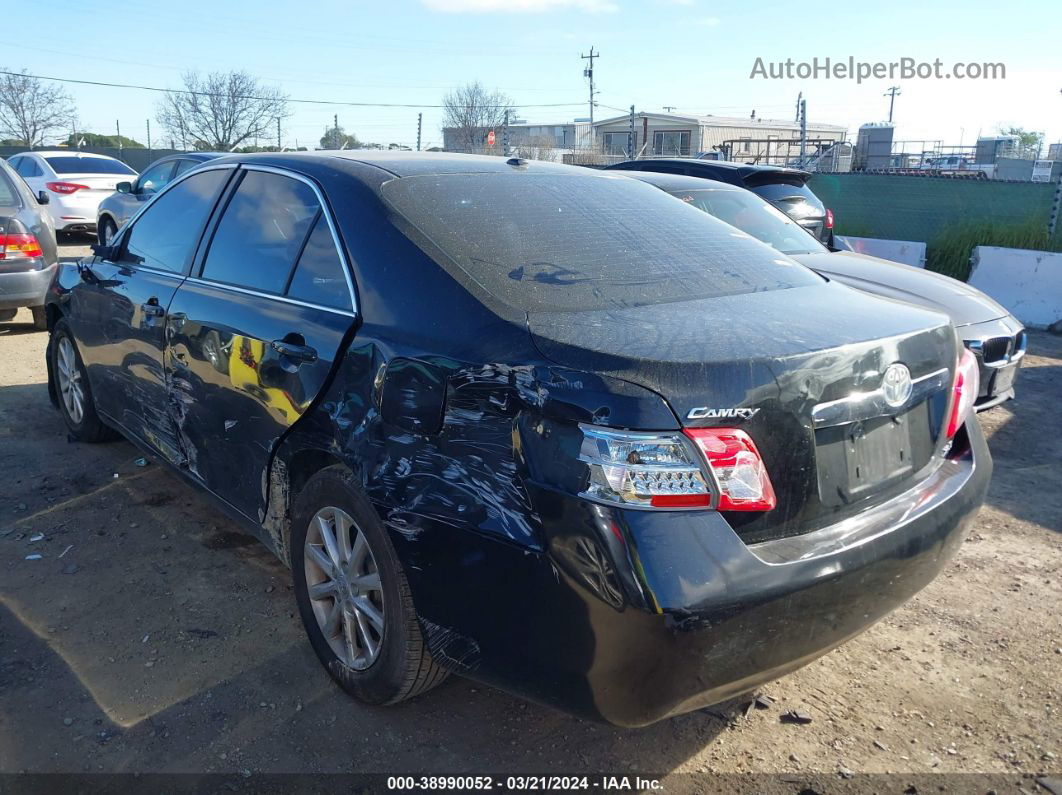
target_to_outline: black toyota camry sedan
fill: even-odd
[[[89,443],[122,434],[201,488],[290,565],[299,612],[316,654],[340,686],[367,703],[391,703],[420,693],[453,671],[583,716],[633,727],[723,700],[795,669],[866,628],[927,584],[948,560],[985,495],[992,462],[972,410],[978,371],[945,316],[832,284],[786,256],[644,183],[607,173],[515,159],[402,153],[320,152],[222,157],[176,178],[81,264],[62,266],[49,294],[49,389],[72,435]]]

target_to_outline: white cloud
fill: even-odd
[[[430,10],[452,13],[470,12],[474,13],[507,12],[517,13],[540,12],[563,8],[573,8],[592,13],[613,12],[619,9],[613,0],[421,0]]]

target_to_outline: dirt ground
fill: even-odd
[[[0,772],[215,772],[232,774],[354,772],[436,774],[502,772],[644,774],[664,777],[665,791],[707,790],[707,773],[774,773],[790,792],[815,778],[818,791],[837,791],[867,774],[991,773],[997,790],[1062,791],[1058,778],[1035,784],[1034,775],[1062,776],[1062,425],[1062,338],[1034,332],[1015,401],[981,415],[997,465],[990,495],[956,561],[913,601],[841,648],[764,689],[766,709],[731,704],[631,731],[592,725],[455,676],[426,696],[392,708],[364,708],[343,695],[320,668],[300,627],[287,571],[252,538],[240,534],[203,497],[157,465],[137,466],[140,454],[126,442],[89,446],[69,442],[61,419],[47,401],[43,358],[47,334],[33,331],[24,310],[14,323],[0,324],[0,764]],[[779,720],[788,709],[807,713],[812,722],[796,726]]]

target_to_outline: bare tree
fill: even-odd
[[[183,89],[167,92],[156,108],[157,119],[173,137],[197,146],[218,151],[230,151],[248,139],[273,136],[277,119],[287,118],[287,96],[277,89],[264,85],[251,75],[242,71],[208,73],[204,76],[196,72],[187,72],[182,76]]]
[[[6,134],[30,147],[42,145],[49,134],[59,130],[66,131],[75,112],[70,96],[60,87],[31,76],[24,69],[20,74],[8,73],[0,76],[0,133]]]
[[[502,127],[507,110],[513,116],[513,100],[501,91],[488,91],[477,81],[450,91],[444,98],[443,126],[453,130],[456,148],[462,151],[471,152],[481,150],[485,147],[484,137],[490,129]]]

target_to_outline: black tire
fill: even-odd
[[[443,681],[448,673],[435,663],[428,651],[417,619],[407,579],[385,529],[344,466],[336,465],[321,470],[308,481],[295,500],[290,548],[295,594],[300,615],[315,653],[334,680],[348,693],[360,701],[370,704],[393,704],[425,692]],[[348,514],[366,538],[380,580],[383,602],[383,633],[378,657],[364,669],[358,670],[348,665],[336,654],[325,635],[313,610],[307,581],[305,543],[311,521],[323,508],[337,508]]]
[[[89,381],[74,338],[65,319],[60,318],[53,329],[47,351],[51,373],[55,381],[59,409],[72,437],[82,442],[93,443],[108,441],[118,437],[117,433],[102,422],[96,411]],[[82,415],[78,421],[72,416],[62,395],[60,384],[59,348],[64,339],[69,341],[73,351],[75,367],[79,374],[82,387]]]
[[[117,231],[117,227],[114,221],[108,217],[104,217],[99,223],[97,231],[98,242],[102,245],[109,245]]]
[[[31,307],[32,321],[35,328],[39,330],[47,330],[47,314],[44,306],[38,306],[34,307]]]

